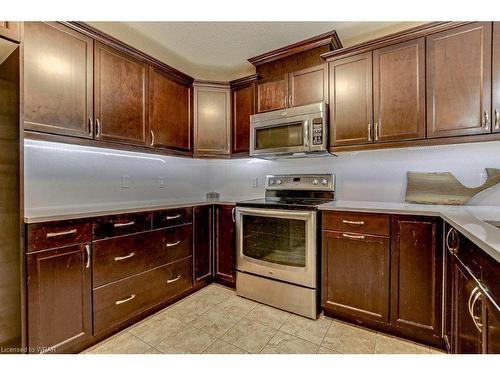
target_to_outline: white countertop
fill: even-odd
[[[341,200],[323,204],[319,208],[323,210],[351,211],[373,213],[382,213],[408,215],[439,216],[462,233],[474,243],[495,259],[500,262],[500,229],[484,221],[490,221],[500,223],[500,206],[462,206],[428,205],[387,202],[341,201]]]

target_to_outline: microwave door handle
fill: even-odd
[[[309,125],[309,120],[305,120],[304,123],[304,146],[309,147],[309,129],[310,123]]]

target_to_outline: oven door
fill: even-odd
[[[251,124],[250,143],[251,148],[250,153],[251,156],[260,156],[286,154],[301,153],[310,151],[309,134],[309,120],[300,116],[295,118],[273,120],[255,124]]]
[[[236,207],[237,266],[237,270],[313,288],[317,285],[316,273],[317,264],[316,257],[316,211],[303,211]]]

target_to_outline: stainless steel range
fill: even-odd
[[[237,272],[236,291],[238,295],[314,319],[317,317],[318,295],[317,288],[319,284],[318,273],[319,226],[318,205],[334,200],[334,176],[331,174],[303,175],[275,175],[266,177],[266,191],[265,198],[238,202],[236,206]]]

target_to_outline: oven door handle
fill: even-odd
[[[237,219],[241,214],[246,215],[252,215],[266,217],[291,218],[305,219],[309,218],[313,216],[315,211],[300,211],[296,210],[276,209],[264,209],[241,207],[236,207]]]

